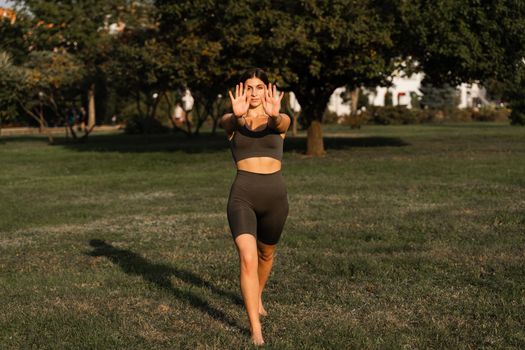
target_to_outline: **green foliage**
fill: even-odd
[[[411,106],[416,109],[421,107],[421,100],[420,96],[416,93],[414,92],[410,92]]]
[[[367,108],[369,105],[369,100],[368,95],[366,91],[362,89],[360,89],[358,99],[357,109]]]
[[[449,111],[456,108],[459,103],[459,95],[458,90],[445,83],[443,86],[437,87],[423,81],[423,83],[419,90],[423,93],[423,95],[420,101],[420,105],[424,108],[436,109],[440,109],[444,111]]]
[[[400,124],[413,124],[418,122],[416,113],[412,110],[407,108],[404,106],[390,106],[380,107],[370,106],[366,112],[366,118],[368,123],[375,124],[383,125]]]
[[[384,105],[387,106],[393,106],[393,93],[389,91],[388,90],[385,94],[385,100]]]
[[[13,64],[10,54],[4,51],[0,51],[0,125],[6,122],[15,120],[16,116],[16,99],[17,85],[21,82],[23,78],[19,73],[19,72]]]
[[[498,78],[514,76],[513,68],[525,55],[525,6],[519,1],[509,1],[499,0],[487,2],[454,0],[436,1],[415,0],[413,1],[397,1],[396,11],[400,21],[400,25],[397,40],[404,47],[403,51],[417,60],[429,81],[436,85],[447,83],[453,85],[472,80],[483,80],[493,77]]]
[[[343,116],[339,117],[335,111],[331,111],[330,109],[326,108],[324,113],[323,116],[323,123],[326,124],[331,124],[336,123],[339,119],[345,117]]]
[[[125,33],[114,46],[111,54],[112,60],[106,63],[105,67],[106,73],[112,77],[111,86],[115,87],[120,94],[130,94],[136,99],[140,100],[142,95],[146,97],[143,101],[146,105],[149,111],[152,112],[155,101],[151,98],[156,92],[160,98],[166,90],[175,86],[177,77],[173,75],[173,63],[175,60],[167,46],[163,43],[155,39],[155,30],[136,30],[131,32]],[[142,114],[152,114],[145,111],[137,111]]]
[[[17,66],[11,64],[8,56],[4,55],[0,67],[0,106],[4,111],[4,115],[8,111],[12,112],[14,108],[20,107],[32,118],[37,119],[38,111],[42,112],[42,108],[46,107],[53,111],[55,124],[64,117],[65,112],[73,98],[78,94],[79,86],[84,74],[83,65],[73,56],[65,52],[33,51],[29,55],[23,65]]]
[[[483,121],[505,121],[509,116],[510,110],[503,108],[486,107],[479,109],[465,109],[453,108],[445,110],[428,108],[420,109],[409,109],[404,106],[387,106],[383,107],[375,106],[369,106],[362,116],[368,124],[389,125],[429,123],[458,122]]]
[[[20,14],[17,18],[17,20],[13,25],[9,20],[0,19],[0,52],[5,52],[9,53],[14,64],[19,64],[25,59],[29,49],[29,44],[27,40],[29,28],[28,24],[29,20]]]
[[[415,1],[397,1],[396,11],[402,31],[397,32],[396,39],[400,44],[405,55],[409,55],[420,63],[419,68],[425,72],[427,81],[438,86],[447,83],[453,86],[463,82],[480,81],[489,82],[489,92],[497,97],[502,95],[501,86],[490,84],[491,80],[513,85],[518,89],[520,85],[515,79],[521,69],[525,55],[525,7],[522,1],[463,1],[459,0],[437,1],[413,0]],[[511,93],[513,112],[511,119],[519,121],[525,109],[522,105],[523,95]]]
[[[525,126],[525,114],[524,109],[525,111],[525,106],[521,105],[520,107],[519,102],[516,102],[514,108],[509,116],[512,125],[520,125]]]
[[[256,37],[254,33],[258,30],[256,13],[246,7],[248,2],[240,2],[224,1],[219,2],[201,1],[156,1],[160,17],[160,27],[159,38],[169,49],[173,58],[173,70],[180,78],[181,84],[190,89],[195,100],[194,110],[192,114],[194,118],[194,130],[188,130],[188,133],[198,133],[200,127],[208,117],[212,117],[215,124],[223,112],[222,108],[216,108],[219,94],[227,97],[227,90],[236,84],[239,73],[252,65],[252,57],[248,58],[248,53],[261,43],[261,39]],[[240,20],[240,16],[247,16],[247,20]]]
[[[512,110],[505,108],[497,108],[489,106],[485,106],[481,108],[472,111],[471,116],[472,120],[477,121],[504,121],[509,119]]]
[[[522,62],[517,73],[513,78],[506,81],[505,95],[509,98],[510,102],[509,106],[512,111],[509,117],[512,125],[520,125],[525,126],[525,62]]]
[[[320,120],[329,98],[335,88],[345,85],[354,86],[371,86],[383,83],[393,69],[392,60],[396,55],[395,47],[391,38],[391,33],[394,23],[389,14],[391,9],[385,4],[381,6],[372,1],[343,1],[307,2],[285,1],[276,6],[269,5],[264,15],[269,24],[267,32],[268,36],[261,45],[262,60],[270,67],[275,67],[285,88],[294,91],[302,107],[302,115],[307,121]]]

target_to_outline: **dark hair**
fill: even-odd
[[[264,82],[267,86],[269,82],[267,74],[262,69],[258,68],[251,68],[247,70],[240,76],[240,78],[239,82],[245,83],[247,79],[253,78],[257,78]]]

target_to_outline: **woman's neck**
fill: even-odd
[[[261,104],[256,107],[252,108],[250,107],[249,109],[246,117],[249,118],[255,118],[259,116],[265,116],[264,108],[263,108],[262,104]]]

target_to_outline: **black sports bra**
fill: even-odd
[[[230,141],[230,146],[233,158],[235,162],[252,157],[270,157],[280,161],[282,160],[284,140],[278,131],[271,129],[267,124],[265,130],[255,131],[249,130],[245,125],[235,131],[233,136]]]

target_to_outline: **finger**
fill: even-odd
[[[281,92],[279,96],[279,102],[283,99],[284,95],[284,92]]]
[[[273,91],[272,88],[272,83],[269,83],[268,86],[268,97],[271,99],[273,97],[272,92]]]
[[[277,96],[277,89],[275,83],[273,86],[273,96]]]
[[[240,96],[244,96],[245,92],[244,89],[244,85],[241,81],[240,86],[240,90],[239,92]]]
[[[232,103],[233,103],[234,99],[232,92],[229,90],[228,91],[229,95]]]

